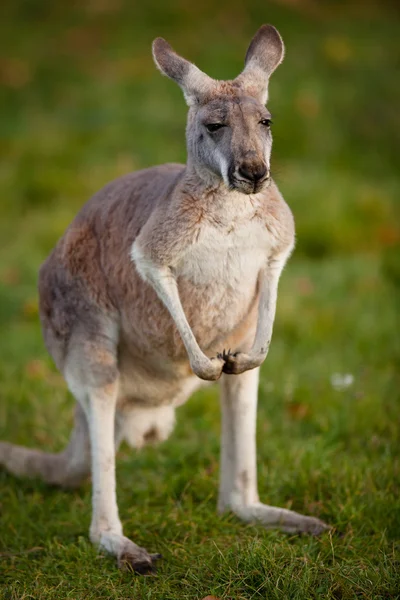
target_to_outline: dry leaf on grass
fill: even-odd
[[[301,420],[306,418],[310,414],[310,410],[309,406],[303,403],[297,402],[292,402],[287,405],[286,409],[291,418],[297,420]]]
[[[34,359],[25,364],[25,373],[28,378],[32,380],[43,380],[47,378],[49,374],[49,370],[47,364],[42,360],[38,359]]]

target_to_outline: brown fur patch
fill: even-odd
[[[145,443],[156,443],[159,439],[159,433],[156,427],[152,427],[144,434],[143,438]]]
[[[91,362],[101,367],[108,367],[114,365],[116,360],[114,354],[108,350],[103,347],[99,342],[86,341],[84,344],[84,351],[87,356]]]

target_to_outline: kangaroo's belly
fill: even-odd
[[[145,286],[141,302],[137,302],[122,316],[124,323],[122,328],[119,350],[120,394],[122,404],[141,406],[180,405],[200,386],[206,383],[193,374],[183,342],[169,313],[150,287]],[[202,286],[181,278],[179,280],[179,289],[185,313],[198,343],[205,354],[211,357],[226,349],[239,350],[248,350],[254,341],[257,319],[258,297],[257,277],[254,277],[253,286],[238,289],[217,285]]]
[[[253,278],[252,284],[244,289],[238,289],[221,285],[199,286],[181,278],[178,280],[179,290],[185,314],[200,347],[207,355],[211,356],[227,347],[234,348],[238,343],[243,341],[255,327],[258,301],[258,288],[257,277]],[[140,356],[151,365],[153,358],[156,363],[161,359],[177,363],[186,362],[187,356],[181,337],[170,314],[153,290],[142,282],[137,282],[145,288],[134,305],[126,306],[121,314],[121,341],[130,351],[133,356]]]

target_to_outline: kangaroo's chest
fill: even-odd
[[[177,275],[197,286],[221,286],[227,289],[235,289],[240,288],[244,290],[255,285],[259,272],[268,259],[272,246],[270,237],[264,224],[254,220],[254,222],[235,223],[217,227],[210,225],[205,225],[199,233],[197,241],[188,248],[180,260],[176,268]]]

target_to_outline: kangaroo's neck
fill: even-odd
[[[195,191],[198,196],[213,194],[223,194],[228,191],[224,182],[220,175],[215,174],[206,167],[192,160],[189,155],[189,157],[184,171],[181,180],[185,188]]]
[[[196,212],[206,210],[212,219],[220,213],[225,214],[234,212],[242,215],[254,212],[259,204],[265,200],[265,192],[257,194],[247,195],[235,190],[229,189],[221,177],[214,174],[204,167],[200,165],[195,164],[189,160],[185,168],[182,172],[179,182],[174,191],[172,205],[184,205],[187,210]]]

